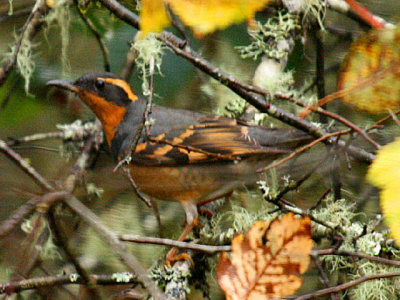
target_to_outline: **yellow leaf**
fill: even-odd
[[[196,36],[201,36],[212,32],[216,30],[225,28],[232,24],[242,22],[242,21],[252,19],[257,11],[265,7],[269,0],[143,0],[142,9],[140,13],[141,25],[141,29],[144,35],[152,31],[161,31],[164,27],[168,26],[170,22],[164,5],[169,5],[173,13],[177,15],[182,21],[186,25],[192,29]]]
[[[400,136],[395,141],[382,147],[376,154],[376,158],[371,165],[368,171],[367,180],[374,185],[382,189],[392,187],[399,186],[400,178]]]
[[[380,203],[384,217],[386,223],[390,229],[393,237],[396,241],[397,245],[400,245],[400,184],[399,186],[400,178],[400,138],[397,138],[395,141],[383,147],[378,151],[377,156],[368,171],[367,180],[374,185],[381,188],[380,197]]]
[[[140,29],[142,32],[142,37],[151,32],[159,32],[163,30],[167,26],[171,23],[165,9],[164,2],[163,0],[142,0],[142,7],[140,13]]]
[[[386,223],[390,230],[391,235],[395,240],[397,246],[400,246],[400,186],[394,186],[387,188],[383,189],[380,194],[380,203],[384,217]]]
[[[356,41],[352,45],[348,54],[342,64],[338,80],[338,90],[348,91],[342,98],[343,102],[356,106],[359,109],[375,113],[397,108],[400,103],[400,28],[398,25],[395,29],[373,30],[362,36]]]
[[[249,300],[278,298],[294,294],[303,282],[299,275],[307,270],[310,260],[309,255],[314,243],[311,238],[311,222],[309,218],[297,218],[290,212],[280,219],[276,219],[270,223],[259,221],[252,226],[245,235],[238,235],[232,241],[232,257],[230,261],[227,253],[221,254],[217,268],[217,279],[219,284],[224,291],[228,299],[240,300],[245,299]]]
[[[253,18],[256,12],[266,6],[269,0],[167,0],[175,14],[179,16],[183,23],[191,27],[194,33],[201,36],[212,32],[216,30],[225,28],[234,23],[238,23],[248,19]]]

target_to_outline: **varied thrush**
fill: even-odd
[[[143,131],[129,165],[132,177],[141,191],[157,199],[180,202],[185,211],[187,226],[178,240],[183,240],[198,222],[198,206],[202,204],[224,196],[240,185],[256,180],[256,169],[267,164],[283,154],[289,152],[299,145],[310,141],[311,137],[299,130],[268,128],[233,119],[184,110],[168,108],[154,104],[151,111],[152,124],[148,135]],[[74,92],[85,102],[101,121],[107,142],[115,159],[120,161],[128,155],[137,132],[143,121],[143,114],[146,108],[147,101],[135,94],[127,82],[110,73],[91,73],[81,77],[74,82],[59,80],[51,80],[46,84]],[[173,252],[166,259],[172,259]]]

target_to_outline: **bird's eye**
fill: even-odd
[[[99,79],[100,80],[96,80],[95,85],[98,89],[102,89],[105,85],[105,82],[104,81]]]

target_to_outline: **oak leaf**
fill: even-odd
[[[390,109],[394,109],[398,107],[400,103],[400,26],[393,29],[373,30],[362,36],[356,41],[352,45],[349,52],[343,62],[339,73],[338,84],[338,89],[346,92],[342,98],[343,102],[356,106],[359,109],[374,113],[382,112]]]
[[[274,299],[294,294],[302,284],[302,280],[299,275],[305,272],[308,268],[310,260],[310,252],[313,246],[313,242],[311,238],[311,222],[308,217],[296,218],[293,214],[289,213],[269,223],[260,220],[252,226],[245,235],[238,235],[232,241],[232,255],[230,260],[226,252],[221,254],[217,268],[217,279],[220,286],[224,291],[228,299],[239,300],[247,299],[251,300],[262,299]]]

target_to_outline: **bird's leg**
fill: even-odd
[[[226,202],[230,201],[233,193],[233,191],[230,192],[222,196],[214,198],[205,202],[198,204],[198,210],[201,215],[206,215],[210,220],[214,215],[214,214],[212,210],[207,208],[202,208],[201,206],[211,202],[215,200],[220,199],[223,197],[224,197]]]
[[[198,225],[198,212],[196,203],[188,201],[184,201],[186,202],[181,202],[186,214],[186,225],[183,231],[179,237],[177,241],[184,241],[189,233],[193,230],[194,227]],[[176,254],[178,249],[174,246],[167,254],[165,263],[169,267],[176,261],[184,259],[184,260],[188,260],[194,265],[192,258],[186,253]]]

